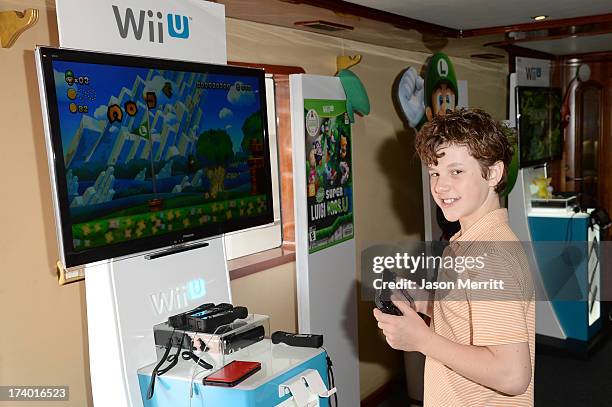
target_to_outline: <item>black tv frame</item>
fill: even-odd
[[[36,51],[39,64],[38,69],[43,81],[39,84],[41,91],[41,101],[47,112],[47,117],[43,118],[48,126],[47,138],[49,165],[53,166],[52,177],[55,210],[57,233],[59,239],[60,255],[65,267],[70,268],[104,260],[154,251],[166,247],[179,245],[257,226],[273,223],[273,201],[265,80],[265,72],[261,69],[200,63],[78,50],[46,47],[37,47]],[[160,236],[141,238],[115,244],[77,251],[74,250],[66,181],[66,175],[53,69],[51,60],[56,60],[115,66],[137,67],[142,68],[246,76],[258,78],[264,145],[265,192],[268,200],[267,211],[261,215],[229,222],[195,227],[175,232],[169,232]]]
[[[561,141],[561,148],[559,153],[550,155],[537,160],[522,160],[522,141],[524,136],[521,138],[520,113],[520,100],[519,96],[522,90],[545,91],[549,93],[549,94],[554,92],[559,94],[560,106],[560,110],[562,105],[562,98],[561,89],[556,87],[545,87],[523,86],[517,86],[515,90],[516,125],[517,129],[518,141],[517,145],[519,150],[519,168],[531,167],[537,165],[546,163],[552,161],[562,159],[563,153],[563,143],[564,137],[561,113],[559,110],[559,126]]]

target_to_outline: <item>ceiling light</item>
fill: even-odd
[[[537,21],[542,21],[548,18],[548,16],[546,15],[540,15],[532,17],[532,20]]]

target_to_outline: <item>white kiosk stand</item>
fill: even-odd
[[[142,407],[137,374],[138,368],[156,361],[152,327],[169,316],[206,302],[231,302],[229,283],[223,239],[219,237],[207,241],[208,246],[147,261],[145,254],[87,265],[85,269],[90,365],[93,398],[95,406]],[[92,0],[57,0],[56,5],[60,43],[61,47],[222,64],[226,63],[225,18],[224,5],[194,0],[137,2],[126,0],[118,0],[111,3]]]
[[[532,242],[528,222],[528,215],[530,204],[529,182],[534,178],[533,172],[538,171],[531,168],[521,168],[518,173],[516,184],[508,196],[508,212],[510,226],[521,242]],[[546,301],[547,297],[538,267],[533,247],[528,246],[529,249],[527,253],[532,270],[536,292],[536,298],[541,301],[536,301],[536,333],[553,337],[564,337],[563,331],[549,301]],[[524,58],[525,62],[533,61],[536,65],[539,62],[544,74],[532,83],[525,76],[518,77],[516,73],[510,74],[509,83],[509,126],[516,129],[516,86],[550,86],[549,61],[532,60]]]
[[[588,218],[589,214],[568,212],[564,209],[545,209],[538,212],[532,208],[529,186],[533,179],[547,176],[545,167],[528,167],[519,169],[516,183],[508,198],[509,221],[513,230],[522,242],[534,242],[527,254],[531,263],[536,291],[536,334],[563,341],[581,332],[581,340],[586,341],[598,328],[600,321],[600,306],[596,288],[600,285],[599,263],[596,259],[595,251],[589,250],[584,267],[575,267],[574,272],[577,278],[588,281],[588,299],[585,304],[594,304],[589,307],[585,305],[583,313],[578,301],[567,301],[551,298],[545,288],[545,275],[550,279],[554,272],[543,269],[543,262],[538,262],[534,247],[539,247],[540,251],[546,249],[542,244],[538,245],[537,238],[541,233],[534,232],[533,221],[537,219],[553,218],[562,223],[565,230],[581,219]],[[551,61],[516,57],[516,73],[511,73],[509,83],[509,105],[510,127],[516,127],[516,86],[537,86],[550,87]],[[595,239],[599,240],[599,229],[595,227],[584,232],[584,240],[591,247]],[[579,308],[585,320],[583,326],[570,314],[566,312],[567,306]],[[567,239],[567,236],[546,236],[547,241]],[[554,301],[562,302],[565,309],[555,308]],[[539,75],[527,75],[526,72],[539,72]],[[575,119],[572,115],[569,127],[573,126]]]
[[[308,99],[339,100],[344,101],[346,97],[339,78],[322,76],[298,74],[290,77],[293,145],[293,169],[295,209],[296,263],[299,331],[305,333],[318,333],[324,335],[324,343],[334,361],[334,366],[339,403],[344,406],[359,406],[360,396],[357,327],[356,251],[354,238],[313,253],[309,253],[309,242],[306,169],[306,147],[304,101]]]
[[[168,316],[182,312],[204,303],[231,302],[224,237],[215,237],[204,241],[190,242],[188,251],[173,252],[163,248],[154,253],[142,253],[85,265],[90,365],[93,398],[95,406],[143,407],[139,374],[158,360],[153,335],[153,326],[167,320]],[[113,4],[91,0],[56,0],[61,47],[222,64],[226,64],[224,5],[197,0],[135,2],[131,0],[116,0]],[[260,391],[270,399],[269,405],[319,405],[319,398],[329,398],[335,390],[328,391],[321,378],[325,376],[325,353],[320,349],[297,349],[274,345],[266,352],[260,349],[271,341],[266,338],[252,347],[247,347],[231,356],[246,356],[250,359],[262,359],[262,374],[247,379],[232,395],[245,401],[239,390],[256,390],[248,403],[237,404],[224,392],[213,402],[211,394],[220,392],[212,386],[204,386],[207,392],[206,405],[261,405]],[[185,371],[191,371],[193,362],[181,360],[172,373],[159,380],[179,386],[186,383]],[[171,398],[182,401],[187,394],[159,384],[154,403]],[[55,179],[53,150],[48,143],[51,176]],[[59,219],[58,192],[54,191],[55,217]],[[50,144],[48,124],[45,120],[47,140]],[[172,406],[185,403],[170,402],[164,405]]]

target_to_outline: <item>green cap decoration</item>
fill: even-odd
[[[350,122],[354,124],[354,111],[361,115],[368,115],[370,111],[370,104],[366,89],[358,76],[348,69],[342,69],[336,74],[339,78],[346,95],[347,112],[348,112]]]
[[[448,56],[444,53],[438,52],[432,56],[427,68],[425,80],[425,106],[431,106],[431,98],[434,91],[441,83],[446,83],[453,91],[458,96],[458,90],[456,77],[453,65]]]

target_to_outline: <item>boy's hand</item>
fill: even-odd
[[[393,300],[394,305],[402,312],[403,316],[397,316],[385,314],[378,309],[374,309],[374,316],[378,322],[378,327],[382,330],[388,344],[394,349],[406,351],[421,351],[429,336],[432,332],[420,316],[411,308],[407,302],[401,301]]]
[[[427,290],[417,288],[413,289],[404,288],[403,290],[393,289],[390,290],[392,294],[390,298],[391,300],[395,300],[403,302],[410,307],[410,304],[406,298],[405,294],[402,291],[411,297],[411,300],[414,304],[414,310],[418,313],[431,317],[430,302],[429,297],[431,296]]]

